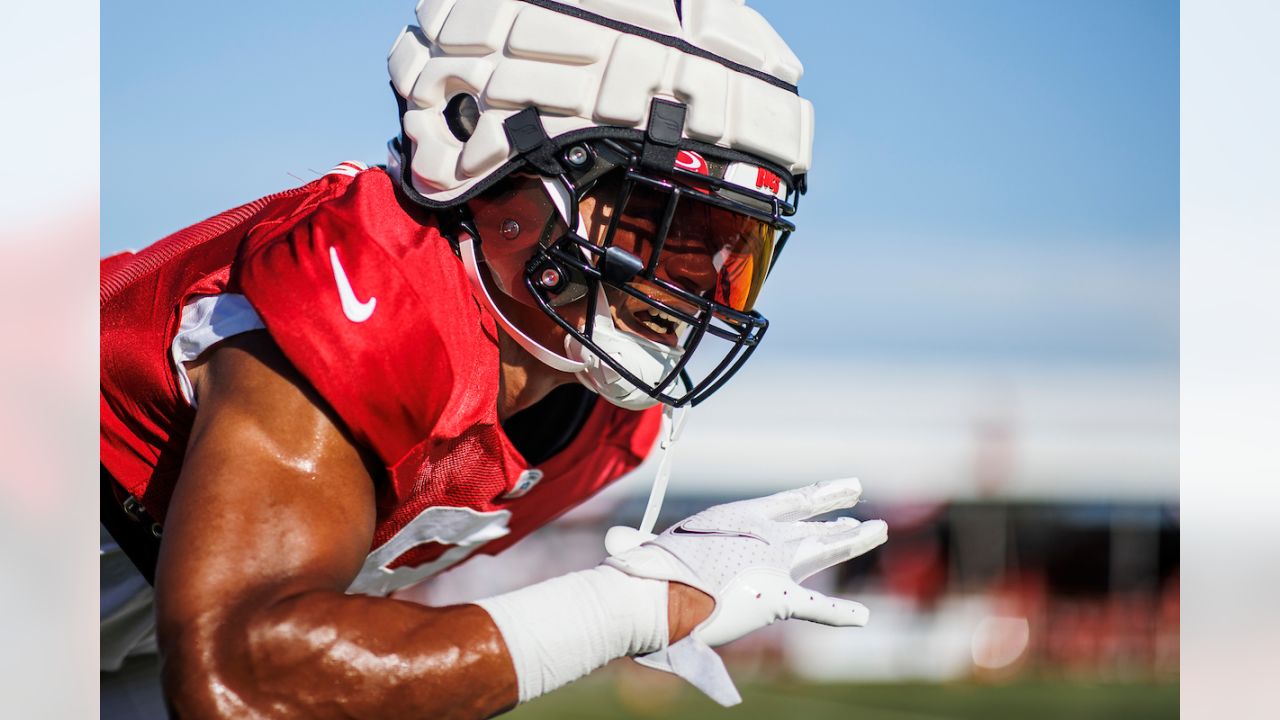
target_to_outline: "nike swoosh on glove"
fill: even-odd
[[[606,543],[612,556],[604,562],[633,576],[686,583],[711,595],[717,603],[711,615],[682,640],[659,651],[635,659],[645,665],[679,675],[725,707],[742,701],[719,656],[709,648],[730,642],[781,619],[798,618],[831,626],[864,626],[870,611],[858,602],[828,597],[798,585],[801,581],[822,570],[868,552],[887,540],[887,526],[881,519],[862,522],[846,517],[830,522],[805,521],[810,517],[856,505],[863,489],[857,479],[843,479],[823,482],[761,498],[714,506],[675,525],[656,537],[641,537],[636,530],[628,537],[622,528],[612,529]]]

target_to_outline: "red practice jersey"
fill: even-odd
[[[346,164],[315,182],[241,206],[169,236],[142,251],[101,261],[101,457],[104,468],[161,523],[180,469],[195,411],[182,396],[170,350],[186,304],[201,297],[232,293],[243,295],[289,360],[329,404],[357,442],[373,451],[387,471],[378,488],[377,523],[370,554],[350,590],[382,595],[460,562],[475,551],[494,554],[581,502],[638,465],[654,444],[660,425],[660,410],[632,412],[599,401],[571,443],[535,468],[521,456],[501,428],[496,412],[499,387],[499,359],[496,324],[474,297],[464,268],[436,227],[414,220],[397,202],[389,176],[382,170]]]

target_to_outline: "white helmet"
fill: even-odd
[[[488,308],[515,340],[546,364],[577,375],[583,383],[621,407],[697,404],[721,386],[757,347],[768,323],[751,305],[793,226],[790,221],[812,157],[813,108],[796,93],[802,65],[764,18],[738,0],[423,0],[417,6],[418,26],[407,26],[393,46],[387,63],[401,110],[401,135],[390,143],[389,172],[408,198],[442,214],[442,228],[455,244]],[[553,211],[522,274],[532,298],[567,334],[564,352],[546,348],[510,322],[496,306],[479,267],[484,261],[481,239],[469,219],[466,202],[513,173],[540,175]],[[722,343],[724,352],[695,383],[689,373],[693,350]],[[632,303],[647,330],[619,328],[611,316],[610,300]],[[612,203],[590,232],[578,210],[593,191]],[[706,267],[671,270],[671,258],[691,251],[694,242]],[[580,299],[588,303],[587,319],[575,327],[557,310]]]

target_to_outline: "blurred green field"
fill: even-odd
[[[970,683],[928,684],[811,684],[780,682],[740,683],[744,704],[734,708],[721,708],[696,692],[680,685],[609,672],[608,677],[590,678],[524,706],[505,717],[521,720],[580,720],[608,718],[681,718],[751,720],[815,720],[843,718],[862,720],[1000,720],[1009,719],[1048,720],[1142,720],[1178,717],[1178,687],[1177,683],[1148,684],[1098,684],[1039,681],[999,685],[982,685]]]

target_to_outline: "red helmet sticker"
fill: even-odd
[[[787,183],[776,173],[766,168],[751,164],[740,162],[733,162],[726,168],[724,180],[742,188],[775,197],[785,198],[790,190]]]
[[[687,150],[678,150],[673,167],[706,176],[710,175],[709,165],[703,156],[695,152]]]
[[[771,193],[777,195],[780,190],[781,180],[776,174],[760,166],[757,170],[755,185],[757,189],[766,189]]]

